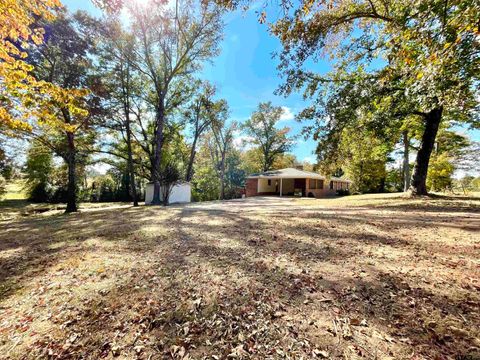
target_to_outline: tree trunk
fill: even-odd
[[[128,157],[128,168],[130,179],[130,190],[133,203],[134,206],[138,206],[138,202],[136,188],[135,177],[133,163],[133,159],[131,141],[131,137],[130,120],[129,115],[127,109],[126,118],[127,147]]]
[[[67,132],[68,153],[67,156],[68,177],[67,194],[67,202],[66,213],[77,212],[76,195],[76,159],[74,138],[74,134],[70,132]]]
[[[152,178],[154,185],[154,192],[152,201],[152,205],[162,205],[160,190],[160,170],[161,164],[163,140],[164,118],[164,103],[163,99],[160,99],[158,108],[156,112],[156,126],[155,139],[154,162],[152,172]]]
[[[133,202],[133,206],[138,206],[138,202],[136,188],[135,176],[133,163],[132,144],[131,138],[132,136],[131,132],[130,109],[131,109],[130,102],[131,85],[130,78],[130,66],[129,62],[124,70],[123,65],[123,61],[122,66],[121,79],[123,99],[123,107],[125,119],[126,136],[127,148],[127,165],[129,176],[129,189],[131,198]]]
[[[225,186],[224,182],[225,172],[225,153],[222,153],[221,168],[220,179],[221,183],[220,194],[220,200],[224,200],[225,198]]]
[[[410,141],[408,135],[408,131],[404,130],[403,133],[404,156],[403,161],[403,176],[404,188],[404,192],[407,192],[410,186],[410,178],[409,157],[409,153]]]
[[[196,150],[197,136],[195,136],[192,144],[190,156],[188,166],[187,168],[186,179],[187,182],[190,182],[193,176],[193,166],[196,153]]]
[[[440,122],[442,117],[443,107],[439,107],[432,110],[425,115],[425,129],[423,134],[420,148],[417,154],[415,167],[413,173],[410,191],[413,195],[427,195],[426,180],[430,158],[434,145]]]

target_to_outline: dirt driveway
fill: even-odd
[[[281,211],[301,208],[305,208],[305,205],[295,202],[299,198],[285,197],[266,197],[253,197],[242,199],[238,199],[223,201],[216,201],[193,203],[182,205],[174,205],[173,208],[182,208],[193,211],[204,210],[235,212],[246,212]],[[314,199],[309,199],[313,203]]]

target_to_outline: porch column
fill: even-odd
[[[280,196],[282,196],[282,190],[283,180],[284,179],[280,178]]]

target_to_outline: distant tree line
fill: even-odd
[[[228,104],[213,85],[200,78],[202,66],[218,54],[223,33],[223,13],[242,4],[248,6],[250,1],[178,2],[178,7],[166,2],[94,1],[105,10],[104,17],[99,20],[83,12],[70,13],[56,1],[16,2],[9,12],[0,14],[0,20],[11,25],[14,31],[1,30],[0,95],[0,135],[28,141],[29,147],[24,172],[29,196],[36,201],[67,202],[66,212],[77,211],[79,201],[131,201],[137,206],[147,182],[154,183],[153,204],[166,204],[171,185],[184,181],[191,182],[195,201],[240,197],[246,174],[294,165],[298,162],[289,152],[296,140],[279,122],[283,109],[267,102],[262,102],[243,125],[232,121]],[[470,1],[448,3],[431,0],[418,3],[344,0],[334,4],[306,4],[292,12],[287,1],[276,4],[288,11],[269,26],[272,34],[281,38],[282,48],[279,69],[285,80],[276,93],[287,96],[293,92],[302,92],[309,105],[297,115],[297,120],[304,122],[304,134],[317,140],[317,161],[311,169],[329,175],[345,176],[353,180],[355,193],[408,190],[415,196],[456,187],[452,177],[455,170],[470,171],[477,163],[478,146],[456,132],[459,126],[478,127],[478,5]],[[310,61],[326,54],[335,60],[331,73],[319,75],[310,68]],[[110,170],[104,175],[91,173],[92,165],[107,164]],[[120,21],[120,10],[126,7],[130,16],[129,22]],[[3,164],[1,188],[9,176],[8,164]],[[261,22],[268,22],[267,3],[260,15]],[[473,184],[465,179],[465,190]]]

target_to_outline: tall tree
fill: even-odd
[[[31,131],[25,132],[26,136],[32,137],[49,147],[66,162],[68,170],[68,191],[66,212],[72,212],[77,211],[77,201],[76,194],[77,190],[76,167],[78,162],[86,158],[88,149],[93,142],[94,138],[92,132],[95,116],[101,112],[101,100],[94,92],[102,90],[97,86],[98,80],[92,73],[92,55],[95,50],[92,31],[94,20],[84,13],[79,12],[72,16],[62,12],[53,22],[43,25],[47,30],[48,36],[43,43],[31,50],[28,60],[34,67],[34,74],[37,79],[49,82],[60,88],[69,90],[66,99],[53,97],[37,99],[37,106],[42,110],[36,117],[37,121],[31,126]],[[69,106],[73,102],[74,106]]]
[[[132,68],[134,40],[132,35],[125,31],[122,26],[120,20],[114,19],[107,24],[107,26],[101,28],[102,38],[104,46],[100,57],[102,68],[106,69],[105,78],[104,82],[108,87],[110,96],[109,107],[110,116],[113,123],[108,125],[108,127],[120,133],[126,145],[126,157],[129,181],[129,193],[134,206],[138,206],[135,169],[133,150],[133,145],[135,109],[135,102],[142,102],[141,79],[138,73]]]
[[[274,107],[271,102],[259,103],[257,110],[252,114],[251,118],[244,123],[243,128],[247,136],[251,139],[250,142],[260,148],[262,155],[262,165],[263,171],[267,171],[271,169],[276,159],[281,155],[287,152],[291,147],[293,143],[293,139],[288,136],[289,128],[285,127],[278,129],[277,126],[284,111],[282,107]]]
[[[9,0],[11,1],[2,1],[0,11],[0,96],[0,130],[11,129],[29,130],[30,126],[27,121],[31,114],[26,103],[31,92],[39,92],[40,88],[44,91],[48,90],[47,84],[39,83],[30,73],[33,68],[23,60],[27,55],[26,50],[30,44],[37,45],[43,41],[44,29],[36,24],[37,19],[52,20],[55,16],[55,10],[60,7],[60,0],[43,0],[21,1]]]
[[[287,95],[294,91],[303,91],[306,97],[321,98],[333,88],[348,82],[359,84],[370,81],[374,95],[370,96],[375,113],[388,111],[393,124],[386,118],[384,127],[396,126],[396,118],[415,115],[422,121],[423,129],[420,146],[418,150],[410,189],[413,194],[427,194],[426,179],[429,161],[440,123],[444,117],[476,126],[480,125],[478,108],[479,54],[478,34],[480,6],[477,2],[469,0],[451,2],[442,0],[431,0],[412,2],[386,0],[343,0],[332,2],[301,1],[295,4],[285,0],[279,3],[284,9],[283,16],[271,25],[272,33],[279,37],[283,45],[283,50],[280,55],[280,69],[285,76],[285,83],[280,89],[280,93]],[[327,56],[334,60],[334,70],[329,74],[317,74],[309,65],[321,56]],[[217,0],[221,4],[232,7],[251,2],[238,0]],[[264,10],[259,18],[263,22],[267,21],[268,15]],[[332,119],[321,117],[323,125]],[[315,104],[321,107],[323,102],[319,101]]]
[[[200,138],[210,126],[214,117],[211,113],[213,110],[214,106],[212,98],[215,93],[215,88],[207,82],[203,82],[202,84],[199,84],[199,89],[186,110],[184,115],[188,124],[192,127],[191,136],[191,146],[189,159],[186,172],[186,181],[191,181],[193,176],[193,169],[196,153],[197,144]]]
[[[220,100],[213,105],[211,110],[212,122],[211,129],[212,129],[210,138],[206,140],[209,144],[212,160],[214,162],[217,173],[220,180],[220,184],[219,199],[221,200],[225,199],[225,180],[226,160],[228,152],[232,148],[233,135],[238,126],[235,122],[227,123],[229,113],[227,104],[224,100]]]
[[[211,59],[218,51],[218,45],[222,35],[222,29],[221,12],[209,5],[198,5],[187,2],[182,3],[173,12],[167,5],[152,1],[142,6],[138,5],[132,9],[133,21],[133,27],[137,40],[134,59],[132,65],[149,79],[150,93],[149,99],[155,114],[153,145],[153,155],[152,178],[154,185],[154,192],[152,204],[161,204],[160,193],[160,187],[162,152],[164,141],[164,131],[167,114],[184,100],[181,87],[177,86],[179,81],[200,68],[202,62]]]

